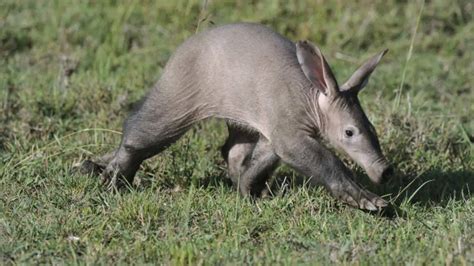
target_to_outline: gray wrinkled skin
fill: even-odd
[[[141,106],[129,116],[124,125],[122,141],[118,149],[94,162],[86,161],[83,168],[101,169],[104,181],[112,185],[123,178],[131,182],[142,161],[159,153],[177,140],[196,122],[211,117],[223,118],[228,122],[229,136],[221,151],[228,165],[229,175],[241,194],[259,196],[265,191],[265,184],[280,162],[286,163],[310,179],[310,185],[322,185],[335,197],[355,207],[370,210],[376,210],[387,205],[383,199],[362,188],[353,180],[351,171],[320,141],[323,139],[348,155],[364,168],[373,182],[379,183],[386,177],[389,167],[381,151],[375,131],[363,111],[357,98],[357,93],[365,86],[370,75],[386,51],[377,55],[361,66],[345,84],[339,87],[329,66],[318,48],[306,41],[294,43],[266,27],[256,24],[241,23],[217,27],[191,37],[178,48],[165,67],[162,77],[146,96]]]

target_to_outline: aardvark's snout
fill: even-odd
[[[384,159],[384,161],[374,164],[373,163],[370,167],[366,168],[366,171],[371,181],[377,184],[381,184],[385,183],[390,179],[393,174],[394,171],[392,166],[390,166]]]

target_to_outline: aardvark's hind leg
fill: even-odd
[[[228,175],[231,180],[237,189],[239,185],[239,179],[242,174],[246,169],[252,153],[258,139],[258,133],[242,130],[230,124],[227,124],[228,126],[229,135],[226,141],[221,150],[223,157],[227,164],[228,170]]]
[[[266,187],[266,183],[275,169],[278,165],[279,159],[273,151],[269,142],[262,136],[257,133],[250,133],[228,124],[229,132],[229,136],[222,150],[228,166],[230,176],[234,184],[242,195],[247,196],[261,196]]]
[[[183,126],[183,122],[174,120],[168,116],[156,116],[149,112],[141,112],[139,111],[129,117],[124,126],[123,134],[121,144],[102,174],[103,181],[114,187],[121,177],[132,184],[134,176],[140,165],[144,160],[157,154],[172,144],[177,140],[185,133],[189,126]]]

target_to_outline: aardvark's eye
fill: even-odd
[[[352,137],[354,134],[352,130],[346,129],[345,132],[346,137]]]

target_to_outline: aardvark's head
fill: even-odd
[[[306,41],[301,41],[296,44],[297,57],[303,72],[313,86],[317,96],[314,100],[320,114],[320,125],[321,134],[335,147],[348,155],[364,169],[372,181],[378,184],[386,181],[392,170],[381,150],[376,132],[373,126],[368,119],[363,110],[358,99],[358,92],[364,88],[368,81],[370,75],[387,50],[383,51],[370,59],[357,69],[347,82],[339,87],[330,68],[320,50],[312,44]]]

